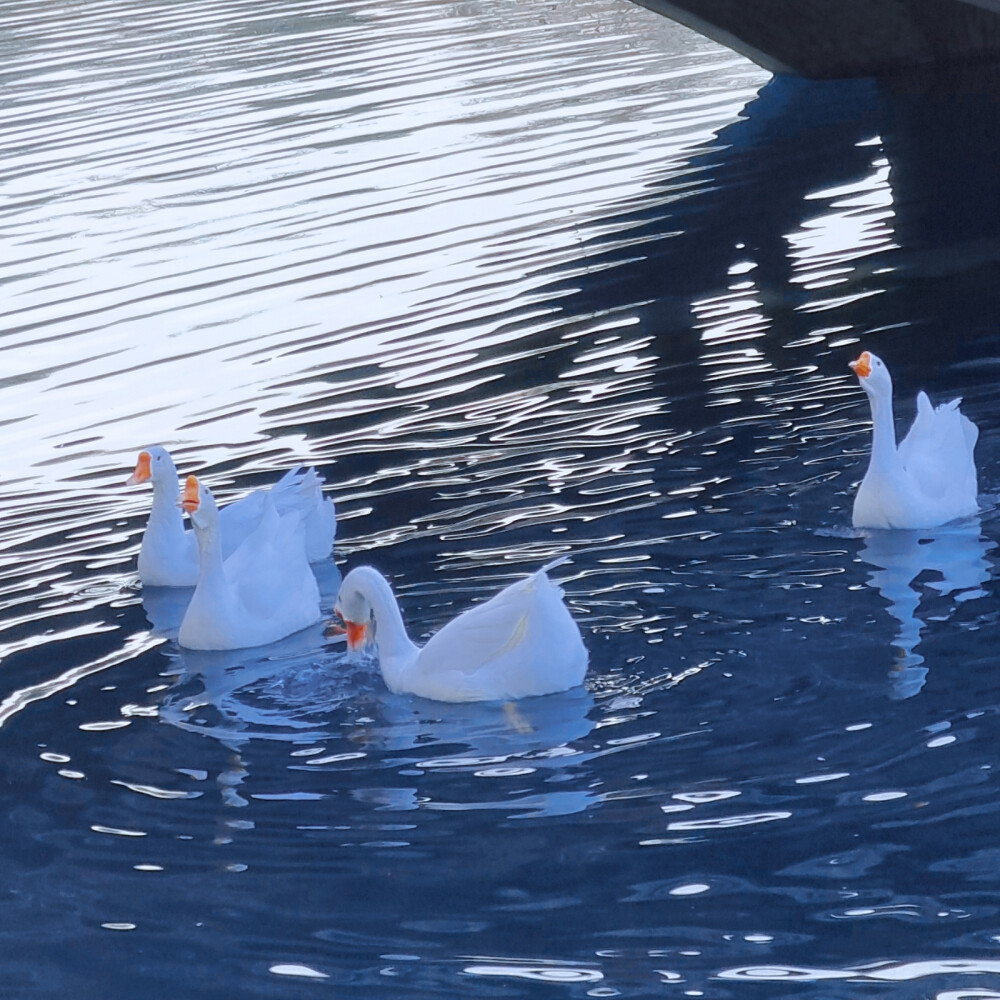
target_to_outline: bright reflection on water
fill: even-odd
[[[9,996],[343,996],[648,996],[666,985],[713,998],[835,988],[842,997],[888,981],[906,997],[994,996],[998,968],[995,602],[998,378],[997,111],[987,79],[887,86],[781,81],[625,0],[345,3],[46,4],[3,3],[4,372],[0,378],[5,465],[0,491],[0,709],[4,983]],[[512,705],[441,705],[388,694],[371,661],[350,659],[316,627],[265,649],[198,655],[175,645],[185,594],[139,589],[133,567],[150,494],[123,485],[140,447],[160,442],[228,499],[301,461],[318,465],[340,507],[337,558],[318,568],[327,609],[344,568],[369,560],[392,577],[415,637],[556,554],[575,556],[559,573],[592,655],[586,688]],[[922,386],[938,401],[956,394],[980,428],[981,518],[928,533],[853,532],[849,508],[868,450],[868,405],[845,364],[864,342],[893,367],[901,422]]]

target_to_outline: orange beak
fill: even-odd
[[[198,509],[200,503],[199,486],[198,480],[195,476],[191,475],[187,477],[185,488],[181,500],[181,507],[189,514]]]
[[[350,650],[356,650],[362,648],[366,641],[368,625],[364,623],[357,623],[345,620],[344,624],[347,637],[347,645]]]
[[[871,372],[870,355],[868,351],[864,351],[858,358],[853,361],[849,362],[849,366],[859,378],[865,378],[869,376]]]
[[[126,485],[134,485],[148,481],[151,477],[151,457],[148,451],[142,451],[140,453],[133,473],[126,482]]]

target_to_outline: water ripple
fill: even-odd
[[[0,49],[0,188],[5,210],[0,557],[0,711],[9,989],[19,995],[118,996],[125,968],[176,994],[205,971],[251,995],[329,978],[345,996],[527,993],[539,983],[573,985],[594,996],[646,995],[662,981],[707,994],[722,981],[940,982],[940,999],[993,994],[957,980],[994,969],[996,853],[995,503],[965,524],[890,539],[849,529],[851,500],[869,448],[869,409],[845,361],[864,342],[892,359],[902,418],[921,384],[937,399],[962,394],[979,425],[984,489],[996,464],[996,353],[989,302],[997,255],[982,206],[995,202],[992,104],[932,106],[863,81],[828,87],[775,79],[667,20],[617,0],[493,2],[188,0],[181,4],[6,0]],[[342,515],[336,558],[317,567],[326,611],[345,567],[370,560],[390,577],[415,640],[555,555],[573,556],[557,573],[591,654],[585,688],[516,705],[444,706],[389,694],[372,659],[349,657],[314,628],[266,650],[200,655],[176,645],[187,595],[140,590],[134,566],[150,492],[123,486],[138,449],[160,442],[228,502],[303,461],[318,466]],[[112,930],[122,962],[97,967]]]

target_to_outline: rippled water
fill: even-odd
[[[1000,997],[996,630],[1000,273],[995,80],[810,84],[778,79],[625,0],[434,3],[84,3],[2,2],[3,329],[0,411],[5,446],[0,531],[0,798],[5,996],[429,996],[867,996],[882,983],[904,997]],[[140,447],[156,442],[230,498],[305,460],[324,472],[341,517],[336,560],[318,568],[328,608],[342,569],[369,560],[393,578],[413,635],[426,636],[462,607],[563,551],[575,556],[561,578],[592,655],[587,688],[512,705],[446,706],[388,694],[371,662],[352,662],[316,628],[263,651],[193,655],[173,642],[183,595],[140,591],[133,568],[150,494],[123,485]],[[891,364],[904,419],[920,386],[938,400],[958,394],[980,428],[981,519],[931,533],[865,536],[849,528],[851,499],[868,451],[868,404],[845,365],[863,341]]]

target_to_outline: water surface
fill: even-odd
[[[440,996],[864,996],[880,986],[904,997],[1000,997],[996,760],[999,685],[995,672],[1000,235],[996,85],[989,80],[816,84],[782,80],[624,0],[500,3],[140,3],[3,3],[1,185],[5,207],[0,560],[0,784],[3,977],[9,996]],[[318,569],[328,611],[342,570],[370,561],[392,578],[413,636],[425,637],[463,607],[560,553],[574,556],[559,574],[592,656],[586,688],[512,705],[446,706],[388,694],[370,660],[351,661],[316,628],[262,651],[194,655],[173,641],[184,595],[139,590],[134,565],[150,494],[123,486],[139,449],[154,442],[230,499],[305,461],[324,473],[342,519],[335,558]],[[957,395],[980,429],[981,518],[929,533],[863,534],[850,529],[850,505],[869,447],[868,403],[845,365],[864,345],[894,370],[901,422],[922,386],[938,401]]]

